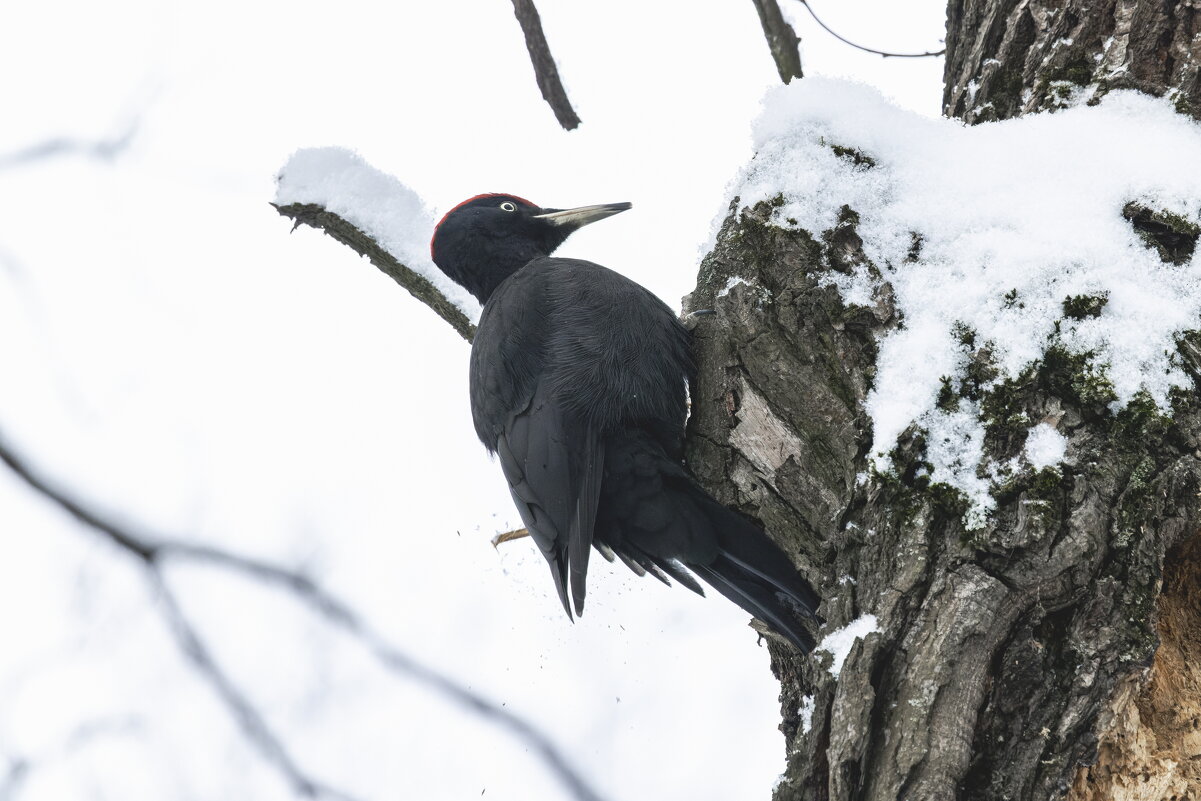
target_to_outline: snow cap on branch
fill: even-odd
[[[417,193],[396,178],[373,167],[353,151],[335,147],[301,149],[293,154],[281,170],[277,180],[276,205],[314,204],[338,215],[374,239],[381,247],[409,269],[426,279],[472,321],[478,321],[482,309],[474,297],[439,270],[430,259],[429,245],[436,221]]]

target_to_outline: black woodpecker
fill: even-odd
[[[598,264],[550,255],[579,227],[631,208],[628,202],[562,210],[541,208],[521,197],[486,193],[461,202],[442,218],[430,243],[434,263],[484,304],[470,362],[470,400],[476,431],[488,451],[497,455],[522,520],[549,563],[555,586],[568,616],[583,613],[589,552],[594,547],[608,559],[619,557],[637,573],[673,579],[703,595],[695,575],[808,653],[815,641],[795,615],[817,622],[818,593],[796,572],[787,556],[749,519],[717,502],[697,485],[682,464],[688,384],[694,374],[689,333],[662,301],[638,284]]]

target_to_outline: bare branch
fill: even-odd
[[[773,58],[782,82],[788,84],[794,78],[803,78],[803,74],[798,45],[800,40],[785,19],[776,0],[752,0],[755,6]]]
[[[33,766],[29,760],[22,758],[10,758],[8,762],[7,770],[0,778],[0,801],[14,801],[17,797]]]
[[[302,771],[254,707],[217,664],[183,613],[161,574],[160,559],[165,552],[187,552],[186,546],[139,534],[88,508],[34,473],[26,461],[0,438],[0,460],[33,489],[59,506],[86,526],[145,563],[149,579],[158,592],[162,608],[180,648],[214,689],[235,718],[246,735],[264,757],[282,773],[297,793],[307,798],[355,801],[352,796],[328,787],[312,779]]]
[[[180,648],[207,679],[255,746],[286,776],[298,793],[310,798],[351,799],[346,794],[316,782],[302,772],[258,712],[221,669],[183,613],[160,572],[164,561],[173,558],[213,564],[281,587],[332,625],[352,636],[390,672],[421,683],[481,715],[525,742],[579,801],[604,801],[547,736],[513,712],[426,666],[388,642],[357,611],[304,574],[260,560],[211,547],[137,533],[86,507],[41,477],[5,441],[0,432],[0,459],[33,489],[68,512],[72,516],[145,563]]]
[[[886,58],[918,58],[942,56],[947,52],[945,48],[937,51],[917,53],[899,53],[883,51],[862,46],[843,37],[829,27],[820,19],[806,0],[798,0],[805,8],[821,28],[834,37],[845,44],[865,52],[876,54]]]
[[[307,798],[337,801],[356,801],[354,796],[320,783],[306,773],[296,762],[256,708],[217,663],[195,629],[187,619],[159,569],[152,565],[148,572],[162,605],[163,610],[178,645],[204,679],[211,685],[227,708],[231,710],[241,729],[258,750],[286,779],[298,795]]]
[[[137,119],[116,135],[102,139],[90,140],[61,137],[47,140],[7,154],[0,154],[0,170],[28,164],[64,155],[77,154],[102,160],[113,160],[123,153],[131,144],[139,128],[140,119]]]
[[[6,443],[0,432],[0,459],[20,478],[34,490],[50,500],[86,526],[101,534],[118,546],[147,563],[153,563],[157,556],[161,543],[147,538],[131,534],[118,524],[91,510],[59,490],[35,474],[23,458]]]
[[[354,637],[389,670],[408,679],[418,681],[469,708],[517,736],[535,751],[580,801],[601,801],[601,797],[570,764],[553,742],[533,726],[507,709],[430,668],[389,643],[356,611],[305,575],[258,560],[205,546],[172,541],[162,546],[162,557],[177,557],[213,563],[283,587],[333,625]]]
[[[542,28],[540,17],[532,0],[512,0],[516,16],[521,26],[534,70],[537,83],[544,99],[549,104],[561,126],[568,131],[575,129],[581,122],[571,105],[561,81]]]
[[[491,539],[491,544],[497,549],[500,544],[530,536],[529,532],[527,528],[522,527],[517,529],[499,533]]]
[[[432,283],[403,264],[381,247],[373,238],[345,219],[317,204],[295,204],[281,205],[271,204],[280,214],[294,221],[293,230],[302,224],[318,229],[370,260],[373,265],[392,278],[418,300],[425,304],[446,321],[470,343],[475,334],[475,326],[460,309],[443,295]]]

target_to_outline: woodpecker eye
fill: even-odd
[[[500,204],[499,208],[506,211],[511,212],[516,211],[516,206],[513,202],[505,201]]]

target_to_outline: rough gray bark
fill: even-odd
[[[1113,89],[1129,88],[1173,99],[1179,111],[1201,119],[1201,3],[1197,0],[950,0],[943,108],[948,115],[961,117],[969,123],[1008,118],[1033,111],[1056,108],[1072,101],[1079,92],[1094,99]]]
[[[992,388],[988,349],[964,341],[978,381],[964,383],[987,415],[986,449],[997,458],[1017,456],[1031,423],[1049,422],[1068,438],[1070,459],[1059,470],[1026,473],[1001,490],[995,515],[985,530],[966,531],[959,497],[925,478],[922,432],[907,431],[895,454],[896,476],[872,475],[865,461],[872,435],[863,404],[875,371],[876,339],[898,323],[886,292],[873,308],[847,306],[819,276],[865,260],[852,208],[831,231],[810,232],[773,225],[770,203],[743,209],[735,202],[684,310],[712,309],[694,331],[700,374],[694,392],[688,446],[690,468],[718,498],[760,519],[827,599],[822,611],[833,629],[871,612],[882,630],[856,643],[837,681],[821,661],[801,658],[772,641],[773,669],[782,682],[782,714],[790,761],[775,799],[859,801],[1181,799],[1201,797],[1201,572],[1197,556],[1201,509],[1201,407],[1196,392],[1178,393],[1170,414],[1138,401],[1116,415],[1107,408],[1112,397],[1082,357],[1053,350],[1022,376]],[[980,102],[991,102],[998,117],[1048,106],[1014,101],[1054,73],[1060,49],[1034,50],[1048,23],[1069,18],[1070,0],[1052,15],[1027,2],[964,3],[952,0],[948,34],[948,107],[970,119],[982,119]],[[1125,217],[1170,262],[1196,247],[1196,228],[1131,205]],[[990,56],[1023,65],[1008,95],[982,81],[973,105],[954,86],[976,74],[962,66],[972,60],[987,72]],[[1158,40],[1168,51],[1193,34],[1187,2],[1171,3]],[[1178,356],[1197,382],[1201,379],[1201,334],[1181,337]],[[1183,101],[1196,97],[1196,70],[1177,61],[1170,74]],[[1142,32],[1129,36],[1125,59],[1141,53]],[[1154,65],[1128,63],[1127,74],[1147,75]]]
[[[1023,412],[1029,421],[1054,421],[1075,455],[1060,476],[1045,470],[1007,487],[990,528],[968,533],[962,523],[963,508],[954,496],[918,477],[924,443],[913,431],[899,450],[898,479],[874,476],[857,485],[871,437],[862,403],[871,385],[876,337],[896,323],[887,299],[874,308],[844,306],[834,288],[818,286],[819,275],[860,257],[852,218],[820,238],[772,226],[767,204],[730,215],[685,309],[713,308],[694,333],[700,370],[690,423],[689,464],[717,496],[762,520],[827,596],[825,615],[835,627],[871,611],[884,629],[856,645],[837,682],[819,662],[773,647],[773,667],[782,681],[783,722],[791,760],[777,799],[1048,799],[1066,793],[1081,766],[1096,761],[1098,722],[1121,683],[1144,675],[1157,646],[1156,613],[1165,553],[1201,526],[1201,406],[1183,395],[1171,420],[1144,404],[1112,416],[1103,393],[1093,392],[1079,359],[1055,353],[1027,375],[985,395],[984,405],[998,414],[989,436],[993,454],[1017,456],[1028,421],[1008,429],[1004,422]],[[802,732],[799,712],[804,696],[815,697],[811,728]],[[1191,338],[1180,349],[1198,376],[1201,364]],[[718,297],[731,276],[746,281]]]

